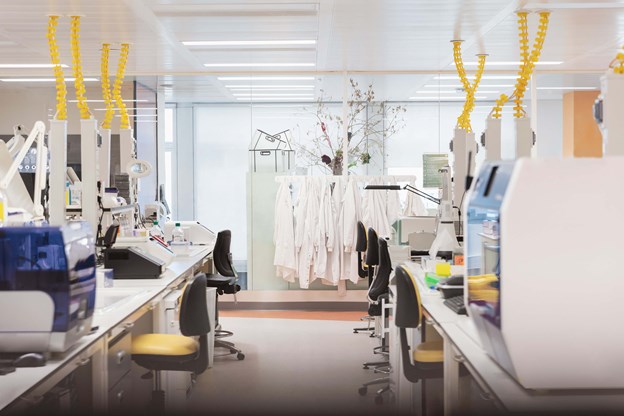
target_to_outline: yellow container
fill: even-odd
[[[451,267],[450,263],[438,263],[437,265],[436,263],[435,273],[439,276],[450,276],[451,274]]]

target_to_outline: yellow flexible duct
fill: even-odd
[[[47,35],[51,62],[54,66],[54,74],[56,82],[56,113],[54,118],[58,120],[67,120],[67,106],[66,99],[67,91],[65,83],[64,74],[61,66],[60,57],[56,36],[56,32],[59,16],[49,16]]]
[[[611,62],[610,67],[614,68],[613,69],[613,72],[617,74],[624,74],[624,46],[623,44],[622,49],[622,50],[618,52],[615,59]]]
[[[528,24],[528,12],[521,11],[517,13],[518,17],[518,21],[521,61],[518,76],[512,97],[514,98],[514,115],[517,119],[523,117],[525,113],[522,107],[524,95],[536,63],[539,59],[544,43],[548,27],[550,12],[546,11],[540,12],[539,24],[538,29],[532,50],[529,55]],[[492,111],[492,117],[496,118],[500,118],[502,114],[502,108],[507,102],[511,98],[502,93]]]
[[[88,119],[92,117],[86,100],[86,88],[85,88],[80,55],[80,45],[79,41],[80,33],[80,16],[71,16],[70,31],[72,59],[73,69],[75,80],[74,84],[76,92],[77,106],[80,111],[80,115],[82,119]]]
[[[471,85],[468,80],[463,63],[463,60],[461,54],[461,45],[462,41],[458,40],[453,41],[453,55],[456,68],[466,94],[466,100],[464,104],[463,110],[457,121],[457,126],[469,132],[472,132],[470,117],[470,114],[474,108],[474,97],[484,71],[486,56],[486,54],[478,55],[478,66],[474,81]]]
[[[113,95],[117,106],[120,110],[121,114],[121,129],[128,129],[130,125],[127,110],[122,98],[121,92],[129,51],[129,44],[125,43],[121,45],[121,49],[116,77],[113,89]]]
[[[110,89],[109,74],[108,70],[109,66],[110,44],[104,43],[102,46],[101,71],[101,84],[103,97],[106,107],[106,111],[102,125],[103,128],[110,129],[114,113],[114,106]]]

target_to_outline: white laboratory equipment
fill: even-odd
[[[616,330],[618,319],[624,312],[621,296],[624,291],[624,281],[618,272],[617,265],[622,253],[621,236],[624,232],[624,217],[620,214],[624,201],[624,193],[619,191],[624,173],[624,157],[614,156],[606,158],[546,159],[541,160],[524,158],[514,161],[486,162],[468,198],[464,230],[465,251],[466,302],[470,318],[474,321],[484,349],[497,363],[523,386],[530,389],[624,389],[624,354],[624,332]]]
[[[167,221],[164,226],[165,241],[172,241],[172,233],[175,228],[176,223],[179,223],[185,235],[186,240],[193,245],[213,245],[216,240],[216,234],[198,221]]]

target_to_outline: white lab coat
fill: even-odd
[[[361,197],[359,189],[356,182],[353,178],[349,178],[345,191],[341,213],[341,218],[343,233],[344,254],[342,264],[342,271],[341,280],[351,280],[355,284],[359,280],[357,265],[357,258],[358,254],[355,250],[357,239],[357,223],[361,218]]]
[[[275,246],[274,264],[276,268],[276,275],[289,282],[294,282],[296,275],[296,260],[295,249],[293,208],[290,187],[288,183],[281,182],[277,192],[275,207],[275,220],[273,241]]]
[[[315,245],[316,251],[316,256],[314,260],[314,276],[323,279],[323,283],[328,284],[337,284],[334,280],[332,275],[331,264],[328,259],[334,249],[335,241],[335,214],[334,203],[331,192],[331,182],[325,181],[321,186],[322,189],[320,198],[319,207],[318,225],[316,232],[316,241]]]
[[[421,197],[411,192],[408,192],[407,195],[406,205],[402,215],[410,217],[415,216],[424,216],[428,215],[428,214],[423,201]],[[415,187],[414,180],[410,184]]]
[[[341,278],[342,270],[342,264],[344,255],[343,232],[343,224],[341,218],[341,214],[343,202],[345,182],[342,177],[336,177],[332,195],[332,211],[334,227],[334,237],[332,246],[328,246],[327,273],[324,282],[336,286]]]
[[[295,246],[298,252],[297,263],[298,277],[301,288],[307,289],[310,283],[315,280],[313,269],[315,250],[315,239],[318,222],[319,201],[318,197],[319,191],[319,179],[310,177],[303,182],[295,212],[296,223],[295,228]]]
[[[387,192],[387,204],[386,209],[388,222],[391,227],[399,218],[401,214],[401,208],[400,191],[396,191],[392,190]],[[389,181],[391,185],[397,185],[397,181],[395,177],[391,177]]]
[[[396,192],[394,191],[370,190],[365,193],[362,212],[363,222],[367,227],[372,227],[377,233],[380,238],[392,238],[392,228],[389,222],[387,211],[387,206],[388,192]],[[380,178],[375,178],[370,181],[370,184],[383,184],[383,180]]]

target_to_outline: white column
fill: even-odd
[[[98,155],[97,140],[97,120],[93,119],[81,119],[81,179],[82,185],[81,196],[81,205],[82,217],[91,225],[94,235],[96,235],[99,216],[99,208],[97,202]]]
[[[484,143],[486,154],[486,160],[490,161],[493,160],[501,160],[501,130],[502,120],[499,118],[488,117],[486,120],[486,127],[484,141],[486,142]]]
[[[98,179],[102,185],[102,190],[105,188],[110,186],[110,167],[111,145],[111,129],[100,129],[101,141],[101,145],[99,151],[99,175]]]
[[[516,152],[515,156],[517,160],[522,157],[532,157],[532,150],[534,142],[534,138],[533,131],[531,127],[531,119],[528,117],[521,118],[515,118],[516,144]]]
[[[136,157],[136,145],[135,140],[133,136],[133,130],[130,128],[126,129],[120,129],[120,173],[125,174],[128,162]]]
[[[600,126],[603,137],[603,156],[624,155],[624,117],[622,114],[622,109],[624,102],[624,75],[609,73],[601,77],[601,94],[603,102],[602,107],[602,117],[603,121]]]
[[[452,175],[453,177],[453,185],[452,200],[457,204],[459,203],[463,194],[465,187],[465,179],[467,168],[466,146],[467,148],[468,135],[464,129],[456,128],[454,130],[454,136],[452,140],[452,151],[454,158]]]
[[[67,120],[50,120],[50,129],[48,139],[48,146],[50,155],[49,196],[49,223],[55,226],[59,226],[65,223],[66,192],[67,146]]]

